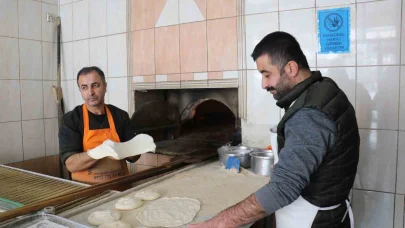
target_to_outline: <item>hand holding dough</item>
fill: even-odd
[[[149,152],[155,152],[156,146],[154,142],[152,137],[146,134],[139,134],[130,140],[126,142],[120,143],[114,142],[110,140],[106,140],[100,145],[88,151],[88,155],[94,159],[100,159],[106,157],[111,157],[118,160],[133,156],[134,156]]]

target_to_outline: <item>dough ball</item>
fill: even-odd
[[[111,222],[119,220],[121,217],[121,215],[119,211],[113,210],[99,210],[101,211],[96,211],[90,214],[88,218],[88,222],[92,225],[102,225],[102,224]]]
[[[119,199],[118,199],[116,203],[115,204],[115,208],[118,210],[130,210],[135,209],[139,207],[143,204],[141,200],[137,198],[129,197],[123,197]]]
[[[121,221],[114,221],[112,222],[111,222],[103,224],[97,228],[131,228],[131,225],[128,223]]]
[[[153,200],[157,199],[161,196],[157,191],[151,190],[145,190],[137,192],[133,195],[136,198],[144,200]]]

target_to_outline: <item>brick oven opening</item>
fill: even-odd
[[[135,96],[136,109],[131,118],[131,123],[138,133],[145,133],[151,135],[155,140],[157,147],[156,153],[172,155],[182,155],[212,148],[217,148],[226,144],[236,145],[241,142],[240,129],[238,125],[237,106],[237,90],[229,89],[207,89],[201,90],[192,89],[188,90],[157,90],[144,92],[136,91]]]

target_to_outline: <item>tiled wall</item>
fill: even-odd
[[[184,88],[233,87],[238,87],[239,72],[238,67],[238,44],[237,40],[238,10],[237,0],[131,0],[131,74],[133,78],[133,86],[137,89]]]
[[[103,70],[106,76],[107,86],[106,103],[110,103],[126,111],[129,109],[128,99],[129,95],[128,70],[127,45],[128,29],[127,16],[128,4],[127,0],[60,0],[60,15],[62,22],[62,87],[64,95],[65,111],[70,111],[76,106],[84,103],[76,82],[76,75],[81,68],[87,66],[98,66]]]
[[[47,13],[58,16],[58,0],[44,0],[40,1],[28,0],[0,0],[0,105],[1,109],[0,116],[0,164],[5,164],[58,154],[57,121],[57,107],[51,86],[56,85],[57,76],[56,72],[56,22],[52,23],[47,22],[46,17]]]
[[[403,228],[405,181],[405,72],[404,40],[405,22],[403,16],[405,6],[401,0],[386,0],[380,1],[354,0],[244,0],[246,40],[246,62],[247,69],[246,80],[247,98],[246,118],[242,120],[243,140],[245,144],[262,147],[270,144],[270,133],[268,129],[279,121],[282,113],[271,96],[261,88],[261,76],[257,71],[254,63],[249,56],[255,45],[268,33],[278,30],[290,32],[298,39],[312,69],[319,70],[326,76],[332,77],[345,92],[356,109],[361,139],[359,166],[352,197],[355,220],[355,227],[373,228],[388,227]],[[351,52],[347,54],[317,54],[318,47],[316,10],[330,8],[351,7]]]

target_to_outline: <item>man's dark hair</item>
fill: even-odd
[[[291,34],[284,32],[278,31],[269,34],[262,39],[256,46],[251,56],[255,62],[260,56],[261,56],[266,54],[270,56],[273,64],[279,68],[280,74],[282,74],[284,70],[285,65],[290,61],[295,61],[299,67],[299,69],[306,70],[310,70],[306,57],[302,51],[299,44],[295,38]]]
[[[77,85],[78,83],[78,82],[80,75],[84,75],[88,74],[92,72],[96,72],[100,76],[103,83],[106,84],[105,75],[103,71],[98,67],[94,66],[90,66],[92,67],[85,67],[80,70],[77,75]]]

